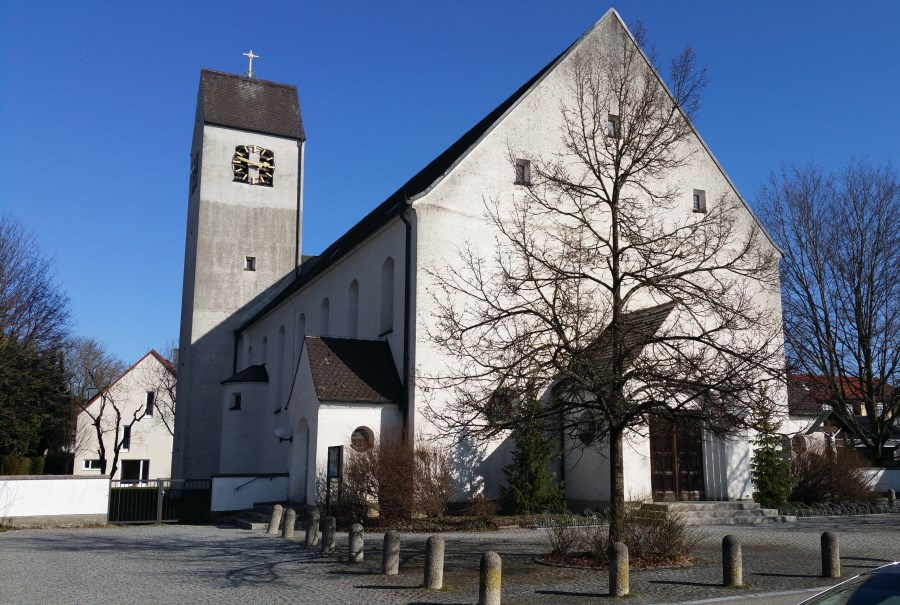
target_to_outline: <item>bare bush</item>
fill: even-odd
[[[694,549],[703,536],[702,532],[687,524],[683,515],[674,511],[651,511],[629,507],[626,512],[622,541],[628,548],[630,559],[638,566],[669,564],[689,560]],[[608,566],[608,549],[611,542],[610,535],[609,514],[600,516],[600,522],[570,515],[552,515],[547,538],[550,549],[549,556],[553,559],[564,559],[580,552],[580,559],[587,558],[593,565]],[[583,525],[577,526],[579,518],[585,521]]]
[[[570,515],[560,514],[549,515],[550,521],[545,537],[549,547],[549,554],[552,559],[564,559],[573,553],[579,546],[581,542],[582,530],[574,521],[574,517]],[[608,534],[608,527],[604,526],[604,531]]]
[[[418,514],[422,514],[428,517],[442,517],[446,511],[448,503],[452,495],[452,483],[448,454],[441,446],[434,444],[428,444],[420,441],[415,448],[415,466],[414,489],[415,510]]]
[[[464,508],[464,512],[466,516],[474,517],[483,519],[492,517],[498,514],[499,506],[498,501],[485,498],[483,494],[478,494],[467,502]]]
[[[816,451],[812,449],[799,453],[792,463],[791,475],[795,482],[791,495],[791,501],[807,503],[834,502],[870,502],[875,496],[872,487],[872,480],[864,471],[865,466],[863,458],[853,449],[841,447],[834,456],[831,451]]]
[[[341,497],[341,514],[349,520],[365,520],[377,517],[381,524],[391,524],[408,520],[414,515],[438,517],[443,515],[451,495],[451,478],[448,459],[445,451],[439,447],[420,440],[412,447],[400,438],[383,437],[380,443],[366,451],[357,451],[351,448],[345,462],[343,486]]]

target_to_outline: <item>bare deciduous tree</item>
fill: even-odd
[[[68,431],[64,419],[68,402],[61,364],[62,344],[68,330],[68,298],[54,281],[52,262],[42,255],[34,236],[7,213],[0,216],[0,453],[20,455],[39,455],[47,451],[58,451],[64,448]]]
[[[759,195],[769,227],[786,254],[782,264],[782,286],[787,353],[791,370],[811,375],[807,384],[830,403],[834,412],[864,444],[877,464],[882,460],[884,444],[900,410],[900,390],[896,389],[900,375],[900,184],[896,170],[889,166],[875,167],[865,162],[854,162],[837,174],[827,174],[816,166],[783,168],[780,174],[773,174]],[[862,402],[865,418],[853,413],[856,402]]]
[[[623,442],[628,431],[645,431],[651,417],[691,418],[720,435],[752,423],[752,411],[772,408],[766,393],[782,366],[780,322],[777,310],[777,251],[731,192],[708,202],[705,212],[693,212],[673,174],[701,154],[691,122],[707,79],[689,47],[671,65],[670,92],[637,44],[644,43],[643,28],[636,28],[636,41],[622,28],[610,54],[574,55],[562,113],[561,152],[551,157],[530,157],[532,182],[513,198],[485,197],[486,217],[497,238],[490,251],[468,243],[455,264],[431,269],[438,320],[429,337],[452,359],[448,370],[425,381],[452,394],[449,403],[432,406],[432,419],[461,435],[488,437],[504,433],[521,421],[525,409],[574,436],[588,423],[608,450],[611,470],[611,540],[621,539],[624,508]],[[536,408],[516,404],[544,393],[544,405]]]

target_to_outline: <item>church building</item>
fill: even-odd
[[[303,198],[305,133],[296,86],[202,69],[192,144],[178,374],[178,397],[172,477],[198,479],[226,475],[258,476],[287,474],[289,497],[293,502],[315,502],[316,475],[325,469],[329,446],[368,448],[389,431],[409,436],[442,434],[425,412],[449,394],[428,392],[418,379],[449,363],[427,334],[434,321],[432,273],[454,262],[452,252],[472,243],[491,246],[495,235],[483,218],[483,200],[512,198],[527,177],[528,163],[514,161],[517,157],[550,156],[559,151],[560,105],[573,59],[579,53],[602,52],[623,35],[635,44],[618,14],[612,9],[574,43],[316,257],[303,256],[301,242],[303,207],[323,201]],[[748,439],[722,440],[698,433],[681,437],[692,440],[690,448],[673,444],[670,459],[683,455],[693,474],[692,485],[674,489],[673,497],[700,499],[746,499],[753,493],[749,477],[750,445]],[[683,213],[697,210],[691,191],[703,191],[703,205],[725,196],[740,196],[699,135],[690,142],[694,160],[670,176],[686,192]],[[457,468],[455,494],[460,501],[480,493],[495,498],[513,446],[500,437],[487,447],[467,452],[466,464]],[[609,482],[602,455],[587,454],[565,459],[566,495],[570,502],[597,503],[609,500]],[[637,495],[654,491],[650,438],[635,434],[625,449],[626,493]],[[766,294],[766,303],[780,316],[778,288]],[[742,220],[756,226],[756,219],[744,204]]]

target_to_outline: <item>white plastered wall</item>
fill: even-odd
[[[99,397],[77,416],[74,475],[100,476],[101,470],[88,470],[84,468],[84,460],[99,460],[99,447],[92,416],[101,418],[107,462],[107,472],[111,471],[115,436],[115,420],[113,405],[121,411],[121,424],[118,434],[120,440],[123,436],[123,426],[132,421],[136,414],[140,419],[132,425],[130,448],[120,450],[117,472],[110,479],[121,479],[122,462],[126,460],[149,460],[149,479],[170,478],[173,438],[163,421],[158,406],[170,405],[165,391],[159,389],[160,373],[167,371],[155,356],[148,353],[108,389],[106,406],[101,414],[102,403]],[[155,391],[157,408],[150,417],[145,415],[147,390]]]
[[[436,309],[432,297],[438,288],[424,269],[445,272],[451,268],[464,271],[457,251],[469,243],[489,258],[494,248],[495,231],[484,218],[486,200],[498,199],[508,207],[517,191],[511,157],[552,157],[561,150],[562,118],[560,108],[569,85],[570,55],[551,71],[430,190],[413,202],[417,220],[416,252],[417,256],[415,370],[417,375],[442,374],[448,361],[427,337],[428,326],[433,325]],[[692,191],[699,188],[706,192],[707,207],[712,207],[724,195],[737,202],[739,195],[697,137],[686,145],[685,153],[690,155],[690,161],[672,173],[667,183],[679,186],[681,203],[674,209],[664,211],[681,220],[692,215]],[[586,454],[584,460],[566,476],[574,498],[599,499],[608,494],[608,479],[600,467],[609,463],[594,454]],[[626,494],[650,494],[649,448],[645,439],[635,438],[626,448]],[[739,446],[725,445],[728,497],[744,497],[750,451],[745,442]],[[581,43],[576,52],[608,54],[610,41],[619,26],[618,19],[610,15]],[[416,431],[431,434],[441,434],[440,427],[431,426],[422,413],[425,400],[439,409],[447,394],[423,391],[418,387],[414,392],[416,403],[413,412]],[[777,286],[765,291],[754,285],[758,303],[772,312],[774,321],[780,322],[780,298]],[[504,440],[494,440],[481,453],[482,459],[496,465],[503,465],[509,457],[493,455]],[[758,225],[747,208],[740,208],[738,215],[738,231],[744,233]],[[484,479],[502,477],[498,468],[480,467]],[[786,402],[786,393],[772,392],[772,398],[782,407]],[[644,300],[634,303],[649,305],[654,301]],[[464,495],[465,486],[459,486],[458,495]]]

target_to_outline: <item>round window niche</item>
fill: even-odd
[[[371,429],[367,427],[361,426],[354,430],[351,435],[351,446],[355,451],[362,452],[370,450],[374,445],[374,435]]]

